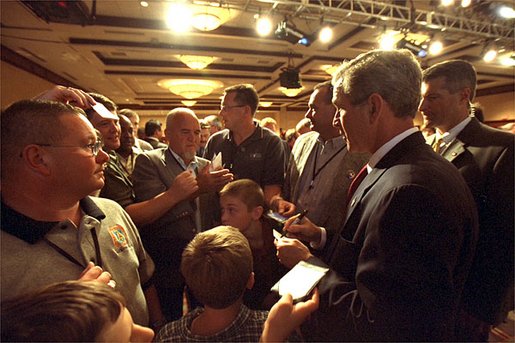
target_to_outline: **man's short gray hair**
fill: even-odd
[[[420,66],[412,53],[404,49],[395,51],[375,50],[360,55],[354,59],[342,65],[333,77],[333,82],[337,96],[347,95],[353,105],[360,104],[367,100],[370,95],[377,93],[388,103],[396,117],[415,117],[421,98],[421,80],[422,74]]]

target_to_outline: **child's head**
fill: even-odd
[[[253,221],[258,221],[262,216],[264,208],[264,195],[260,186],[254,181],[247,179],[240,179],[227,184],[220,192],[221,219],[223,225],[230,225],[237,228],[244,233]]]
[[[210,230],[197,234],[187,246],[182,254],[181,271],[188,286],[194,295],[203,305],[217,309],[226,308],[242,298],[245,289],[253,287],[253,264],[252,255],[248,241],[237,229],[229,226],[219,226]]]
[[[21,341],[66,342],[109,342],[113,341],[124,342],[136,341],[141,342],[150,342],[154,336],[151,329],[134,324],[131,316],[125,305],[125,298],[110,287],[99,282],[68,281],[50,285],[37,291],[2,302],[1,311],[1,335],[2,341]]]

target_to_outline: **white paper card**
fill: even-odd
[[[222,153],[220,152],[214,156],[211,163],[210,167],[210,171],[214,171],[218,170],[222,168]]]

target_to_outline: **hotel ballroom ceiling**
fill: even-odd
[[[228,13],[228,21],[213,31],[194,30],[184,33],[174,33],[167,27],[165,16],[174,1],[147,0],[148,7],[142,7],[140,0],[86,0],[77,2],[55,1],[53,5],[40,1],[11,1],[1,0],[0,4],[1,14],[1,51],[3,60],[55,83],[68,85],[105,94],[123,107],[149,111],[164,110],[183,105],[179,102],[186,99],[160,87],[157,83],[163,79],[207,79],[220,81],[223,85],[209,94],[196,99],[195,110],[206,112],[216,111],[223,88],[240,83],[252,83],[258,91],[262,100],[273,103],[269,111],[285,107],[289,110],[303,110],[314,85],[331,77],[322,69],[334,65],[368,50],[379,47],[379,39],[384,32],[395,30],[442,40],[444,47],[440,54],[419,59],[424,67],[451,58],[465,59],[475,64],[479,76],[478,95],[493,94],[514,91],[514,68],[497,62],[485,63],[481,56],[487,46],[494,46],[509,54],[513,63],[514,19],[498,19],[489,11],[502,1],[474,1],[470,7],[465,9],[458,6],[459,1],[449,8],[440,7],[439,1],[375,1],[355,0],[333,1],[269,1],[261,0],[187,1],[197,9],[217,7]],[[299,71],[303,89],[296,97],[287,97],[279,90],[282,68],[288,67],[288,59]],[[313,38],[311,45],[306,47],[274,36],[275,26],[284,19],[288,22],[288,26]],[[180,55],[198,55],[215,57],[214,61],[202,70],[191,69],[178,59]],[[271,17],[274,27],[268,37],[259,37],[255,32],[256,19],[258,15]],[[330,25],[334,31],[332,40],[325,44],[314,37],[323,25]]]

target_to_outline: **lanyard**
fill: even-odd
[[[313,164],[312,177],[309,187],[311,190],[314,186],[314,182],[316,178],[325,167],[346,147],[344,146],[342,147],[333,154],[318,170],[316,170],[316,166],[317,162],[319,146],[317,145],[314,162]]]
[[[73,263],[79,266],[84,268],[86,266],[84,266],[72,256],[64,250],[49,240],[45,237],[44,236],[44,241],[57,252],[66,258]],[[102,264],[102,260],[98,239],[95,229],[91,229],[93,230],[90,230],[93,240],[95,247],[95,251],[96,259],[95,264],[103,268]]]

